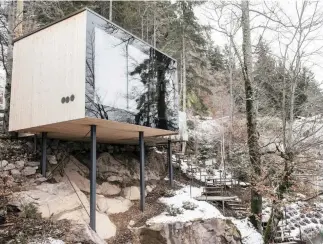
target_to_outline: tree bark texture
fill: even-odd
[[[253,173],[255,174],[255,178],[261,174],[261,163],[259,142],[259,135],[257,130],[257,126],[255,104],[253,90],[253,75],[251,41],[250,27],[249,10],[249,1],[242,1],[241,4],[242,15],[241,24],[242,24],[243,40],[242,48],[243,54],[243,77],[245,86],[246,104],[247,129],[248,141],[248,145],[250,161],[253,168]],[[260,231],[262,230],[261,220],[262,206],[262,196],[254,189],[252,189],[251,196],[251,213],[252,211],[251,221],[255,227]]]

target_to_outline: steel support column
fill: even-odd
[[[96,140],[96,125],[91,125],[91,157],[90,176],[90,226],[92,230],[96,231],[96,148],[97,145]]]
[[[145,201],[145,159],[144,140],[144,134],[143,132],[139,132],[139,138],[140,156],[140,210],[143,211],[144,211]]]
[[[47,168],[46,170],[47,162],[47,151],[46,153],[47,147],[47,132],[42,132],[42,138],[41,155],[41,175],[42,173],[43,177],[46,177],[46,172]]]
[[[172,151],[171,140],[168,140],[167,156],[168,164],[169,181],[170,186],[173,187],[173,173],[172,156]]]

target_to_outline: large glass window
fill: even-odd
[[[176,68],[176,62],[172,59],[118,27],[96,16],[92,16],[88,25],[87,54],[86,109],[86,115],[92,117],[130,123],[168,130],[178,130],[178,102]]]

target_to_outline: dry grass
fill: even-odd
[[[57,239],[64,239],[65,234],[69,231],[70,227],[71,227],[69,222],[65,220],[59,221],[54,221],[50,219],[42,219],[40,214],[37,210],[37,207],[32,204],[27,204],[22,207],[22,211],[20,211],[14,206],[7,204],[2,204],[9,201],[6,197],[5,198],[1,198],[2,202],[1,207],[2,215],[5,219],[5,223],[0,225],[0,243],[19,243],[23,244],[28,243],[32,240],[42,240],[46,238],[51,237]]]
[[[115,237],[109,240],[108,239],[108,244],[120,244],[131,243],[132,235],[131,231],[127,228],[130,221],[133,220],[135,224],[134,223],[134,227],[139,227],[145,225],[146,221],[151,218],[165,211],[165,206],[157,200],[162,196],[163,196],[165,192],[169,189],[168,182],[159,181],[157,186],[146,198],[145,211],[143,212],[140,211],[139,201],[134,204],[128,211],[124,213],[114,214],[109,216],[112,222],[116,225],[117,229],[117,233]]]

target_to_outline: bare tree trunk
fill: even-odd
[[[181,88],[183,96],[182,99],[184,100],[182,101],[183,107],[182,105],[183,112],[186,112],[186,92],[187,94],[186,85],[186,51],[185,36],[185,32],[184,19],[183,17],[182,30],[182,90]],[[183,142],[182,145],[182,152],[185,153],[186,149],[186,142]],[[184,12],[183,10],[183,14],[184,16]]]
[[[283,83],[282,106],[282,121],[283,139],[283,145],[284,149],[283,150],[285,151],[287,146],[286,139],[286,123],[287,119],[286,112],[286,83],[285,72],[285,68],[283,65],[282,70]],[[284,59],[283,63],[285,66],[285,56]],[[285,55],[286,57],[286,54]]]
[[[182,70],[183,74],[183,91],[182,89],[183,95],[183,112],[186,112],[186,81],[186,56],[185,51],[186,53],[185,40],[184,31],[184,27],[183,27],[182,44],[182,56],[183,60],[182,62],[183,66]]]
[[[15,1],[12,1],[8,2],[8,45],[7,49],[6,76],[5,95],[5,103],[4,114],[3,127],[4,133],[8,134],[9,124],[10,103],[11,87],[12,72],[13,52],[13,43],[16,12],[16,3]]]
[[[230,116],[229,135],[229,140],[228,147],[229,145],[229,150],[228,157],[229,155],[229,160],[231,160],[232,149],[233,131],[233,124],[234,106],[233,87],[233,69],[232,44],[231,40],[230,38],[229,53],[229,72],[230,90]]]
[[[147,13],[146,21],[147,25],[146,26],[146,37],[147,35],[146,40],[148,44],[149,42],[149,18]]]
[[[113,11],[113,0],[110,0],[109,11],[109,20],[112,21],[113,15],[112,17]]]
[[[245,85],[246,103],[247,130],[248,140],[248,145],[250,161],[256,178],[261,174],[261,165],[259,141],[259,135],[257,129],[256,113],[254,104],[253,83],[253,75],[251,41],[250,27],[249,10],[249,1],[242,1],[241,4],[242,15],[241,24],[242,24],[243,40],[242,48],[243,54],[243,77]],[[262,207],[262,196],[254,189],[252,189],[251,196],[251,211],[253,215],[251,217],[251,221],[257,230],[262,231],[261,219]]]
[[[154,2],[153,17],[153,47],[156,48],[157,37],[156,34],[156,2]]]

